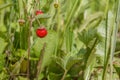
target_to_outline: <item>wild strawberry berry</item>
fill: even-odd
[[[37,10],[36,13],[36,15],[43,14],[43,12],[41,10]]]
[[[41,38],[43,38],[47,35],[47,31],[46,28],[38,28],[36,31],[36,35]]]
[[[59,4],[58,3],[54,3],[54,7],[57,8],[59,7]]]
[[[18,21],[20,26],[23,26],[25,22],[25,20],[23,19],[19,19]]]

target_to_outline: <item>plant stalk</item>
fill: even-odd
[[[32,25],[32,19],[31,16],[29,22],[30,24],[28,34],[28,67],[27,74],[28,80],[29,80],[29,79],[30,75],[29,77],[30,73],[30,47],[31,45],[30,36]]]
[[[68,71],[66,69],[61,79],[62,80],[64,80]]]

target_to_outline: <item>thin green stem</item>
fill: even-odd
[[[104,62],[104,69],[103,73],[102,80],[105,80],[106,73],[107,69],[108,61],[107,56],[108,58],[107,54],[108,56],[108,49],[109,51],[108,44],[108,10],[109,4],[109,0],[107,0],[106,3],[105,14],[104,14],[106,21],[106,32],[105,45],[105,49]]]
[[[68,71],[66,69],[61,79],[62,80],[64,80]]]
[[[71,47],[70,43],[71,45],[70,38],[71,34],[70,36],[71,32],[70,34],[70,27],[68,26],[71,20],[71,18],[75,15],[73,15],[75,12],[75,10],[79,1],[80,0],[76,0],[74,3],[72,8],[71,9],[70,15],[69,13],[65,26],[65,27],[63,31],[63,36],[66,36],[66,40],[65,38],[66,42],[66,52],[69,53]]]
[[[117,37],[118,27],[117,22],[113,28],[113,32],[111,44],[111,48],[110,61],[110,72],[111,70],[110,74],[111,78],[109,79],[113,80],[113,59],[115,51],[116,45],[116,41]],[[119,4],[118,6],[119,2],[120,1],[117,1],[116,5],[117,7],[116,14],[115,18],[116,17],[118,17],[117,12],[118,14],[118,8]],[[116,21],[115,19],[114,22]],[[118,18],[116,18],[116,19],[117,19]],[[117,21],[118,23],[118,20]]]
[[[59,47],[61,47],[61,41],[63,41],[61,40],[61,28],[60,28],[60,8],[62,8],[60,7],[60,3],[58,8],[56,8],[56,13],[57,13],[57,32],[58,32],[58,38],[57,38],[56,42],[58,41],[57,45],[55,50],[55,55],[57,55],[57,51]],[[58,40],[59,40],[59,41]],[[60,46],[59,45],[60,45]]]
[[[28,35],[28,63],[27,76],[29,80],[30,75],[29,77],[30,73],[30,47],[31,45],[30,36],[32,25],[32,18],[31,17],[29,23],[30,23]]]
[[[79,0],[76,0],[75,3],[74,3],[72,8],[71,9],[71,10],[70,15],[69,13],[66,23],[64,32],[66,30],[69,24],[74,13],[77,6]]]
[[[84,71],[82,75],[83,75],[82,78],[83,79],[87,80],[84,78],[86,78],[85,73],[85,71],[87,67],[87,63],[89,59],[89,56],[92,55],[92,51],[93,51],[98,41],[98,39],[96,38],[90,50],[88,46],[87,49],[88,47],[85,57],[84,55],[85,60],[84,61],[85,65],[84,66],[84,70],[82,71]],[[81,72],[81,70],[78,75],[80,76]]]

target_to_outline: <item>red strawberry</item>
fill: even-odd
[[[36,13],[36,15],[43,14],[43,12],[41,10],[37,10]]]
[[[41,38],[43,38],[47,35],[47,31],[46,28],[38,28],[36,31],[36,35]]]

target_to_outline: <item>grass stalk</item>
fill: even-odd
[[[30,75],[29,77],[30,73],[30,47],[31,45],[30,36],[32,25],[32,19],[30,19],[29,22],[30,23],[28,35],[28,65],[27,74],[28,80],[29,80],[29,79]]]
[[[107,69],[108,63],[108,53],[109,49],[108,44],[109,46],[108,42],[109,44],[108,36],[109,38],[108,33],[108,10],[109,4],[109,0],[107,0],[106,3],[105,14],[104,14],[106,21],[106,28],[105,32],[106,36],[105,41],[105,48],[104,61],[104,68],[102,78],[102,80],[105,80],[106,76],[105,78]]]
[[[61,79],[62,80],[64,80],[68,71],[66,69]]]
[[[113,28],[113,32],[111,44],[111,48],[110,61],[110,76],[111,78],[109,79],[113,80],[113,59],[115,51],[116,45],[117,36],[118,28],[119,25],[117,24],[119,20],[116,20],[113,22],[117,21],[114,26]],[[118,6],[119,2],[118,0],[117,0],[117,4],[116,2],[117,7],[116,10],[117,8],[116,12],[116,16],[115,17],[118,17],[117,12],[118,14],[118,8],[119,4]],[[117,19],[119,18],[115,18]]]

